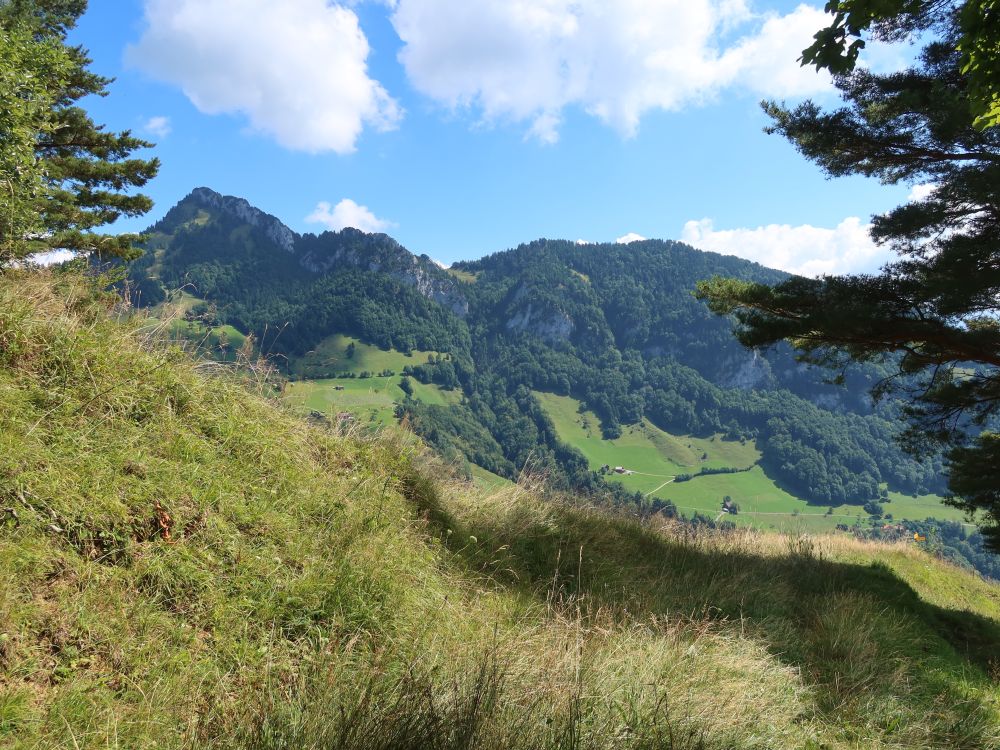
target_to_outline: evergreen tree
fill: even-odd
[[[28,31],[20,27],[9,27],[0,32],[0,207],[0,265],[21,253],[25,238],[43,231],[35,205],[42,192],[43,172],[34,152],[39,135],[49,135],[52,125],[47,116],[54,103],[54,94],[38,75],[28,75],[27,71],[46,70],[49,78],[63,79],[69,72],[70,60],[59,45],[36,42]]]
[[[905,435],[907,446],[918,452],[943,443],[950,448],[952,504],[979,515],[989,545],[1000,552],[1000,438],[991,430],[1000,404],[1000,126],[982,128],[968,102],[974,85],[961,49],[963,8],[952,8],[936,17],[931,40],[912,69],[885,76],[858,69],[836,79],[847,106],[827,113],[810,101],[791,109],[770,101],[763,106],[774,122],[769,130],[783,135],[832,176],[861,174],[880,178],[884,183],[923,183],[934,189],[928,194],[873,219],[872,238],[893,248],[901,257],[877,274],[813,279],[793,278],[773,287],[721,277],[701,284],[698,291],[716,313],[736,315],[739,341],[753,348],[787,339],[799,349],[803,360],[843,369],[851,361],[889,361],[898,364],[898,372],[875,388],[876,396],[896,389],[908,398],[910,425]]]
[[[88,95],[106,96],[110,80],[87,70],[91,62],[83,48],[66,44],[66,35],[86,8],[86,0],[0,0],[0,76],[3,113],[0,117],[0,169],[0,184],[4,189],[0,235],[0,265],[30,254],[52,249],[64,249],[107,256],[136,257],[137,234],[109,235],[94,231],[123,217],[145,214],[153,205],[147,196],[130,192],[156,175],[159,160],[131,158],[133,151],[153,145],[132,136],[129,132],[106,132],[77,102]]]
[[[930,31],[943,32],[953,38],[956,50],[961,54],[962,72],[968,79],[967,102],[974,117],[974,125],[980,129],[1000,124],[1000,0],[847,0],[829,0],[825,10],[833,16],[830,25],[815,34],[815,42],[802,53],[801,62],[842,75],[853,71],[865,42],[862,36],[866,34],[879,41],[901,41],[913,35]]]

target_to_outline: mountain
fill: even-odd
[[[338,750],[483,750],[696,748],[718,750],[890,748],[1000,750],[1000,689],[995,668],[1000,628],[999,587],[910,545],[877,545],[842,536],[790,538],[771,533],[729,533],[591,507],[579,498],[539,493],[525,485],[487,492],[455,477],[412,438],[398,432],[371,437],[302,420],[220,368],[204,368],[172,347],[152,345],[140,319],[109,315],[109,297],[82,273],[16,270],[0,273],[0,746],[14,750],[34,748],[334,748]]]
[[[526,466],[549,476],[553,485],[603,494],[609,487],[579,450],[564,441],[536,394],[549,393],[575,398],[596,415],[605,439],[619,438],[624,428],[644,425],[676,435],[719,436],[730,441],[752,442],[760,452],[759,467],[785,492],[824,505],[875,503],[891,492],[943,492],[941,459],[917,462],[901,453],[893,440],[898,404],[890,402],[873,409],[866,396],[870,384],[890,371],[877,365],[857,370],[844,388],[825,383],[822,373],[797,364],[787,346],[768,352],[747,352],[733,340],[729,323],[711,314],[691,293],[696,281],[719,274],[774,283],[785,275],[739,258],[703,252],[677,242],[645,241],[622,245],[540,240],[443,270],[426,256],[414,256],[389,236],[353,230],[299,235],[245,201],[198,188],[151,228],[146,255],[128,270],[139,289],[155,287],[150,299],[160,299],[166,290],[185,288],[212,305],[218,321],[255,336],[262,352],[281,356],[294,376],[295,364],[335,334],[348,334],[385,349],[430,351],[440,355],[406,369],[414,379],[462,394],[445,405],[406,399],[398,414],[445,455],[465,458],[501,476],[514,477]],[[642,493],[625,496],[623,500],[642,502]],[[339,374],[310,368],[312,376]]]
[[[221,304],[225,320],[243,331],[258,333],[262,348],[285,353],[303,353],[333,330],[364,330],[366,338],[385,347],[443,349],[464,335],[461,317],[468,311],[458,283],[426,256],[414,256],[385,234],[366,234],[354,229],[311,235],[297,235],[277,219],[251,206],[243,199],[221,195],[206,188],[197,188],[149,230],[146,254],[130,270],[134,278],[155,278],[163,288],[191,290],[196,296]],[[280,335],[280,349],[273,340]]]

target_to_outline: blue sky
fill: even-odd
[[[388,232],[410,249],[447,263],[500,250],[540,237],[609,241],[631,234],[680,240],[806,274],[872,270],[887,258],[865,235],[868,218],[905,200],[910,186],[887,187],[861,178],[828,180],[780,137],[764,135],[761,98],[837,103],[827,78],[798,66],[795,58],[822,21],[820,4],[711,0],[412,0],[333,3],[321,0],[94,0],[70,39],[90,49],[95,71],[116,78],[107,97],[86,102],[96,119],[114,129],[129,129],[153,141],[164,166],[147,190],[157,203],[151,215],[119,228],[144,229],[197,185],[243,197],[301,232],[350,225]],[[869,57],[872,67],[893,67],[903,59],[899,50],[877,49]]]

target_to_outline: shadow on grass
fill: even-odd
[[[916,716],[925,705],[929,724],[959,722],[970,743],[954,745],[974,747],[997,718],[990,696],[1000,678],[1000,623],[972,612],[950,609],[929,603],[883,562],[861,565],[824,559],[810,541],[789,539],[788,550],[754,550],[754,535],[676,530],[668,535],[628,518],[556,504],[542,515],[510,509],[503,513],[473,517],[464,528],[445,508],[431,485],[419,483],[408,492],[432,528],[436,528],[461,567],[497,586],[520,589],[547,603],[568,601],[584,617],[599,611],[641,620],[652,615],[710,620],[714,627],[754,637],[781,661],[798,668],[804,681],[813,688],[818,711],[859,722],[871,720],[870,705],[898,699]]]

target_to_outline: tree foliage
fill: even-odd
[[[27,237],[41,233],[42,228],[35,206],[42,193],[44,174],[35,152],[38,136],[49,136],[54,126],[47,116],[55,102],[55,93],[48,81],[66,79],[72,63],[62,46],[51,42],[37,42],[25,24],[10,24],[0,32],[0,190],[2,210],[0,214],[0,263],[19,254]]]
[[[136,234],[104,234],[96,230],[124,216],[138,216],[150,210],[150,198],[131,192],[156,175],[159,160],[132,158],[133,151],[153,145],[132,136],[129,132],[109,132],[93,121],[78,101],[89,95],[104,96],[111,81],[88,70],[91,62],[83,48],[69,45],[65,38],[87,6],[85,0],[5,0],[0,3],[0,133],[0,183],[4,192],[0,224],[0,265],[39,252],[58,248],[107,256],[135,257]]]
[[[773,286],[720,277],[700,286],[699,293],[718,314],[735,314],[740,342],[756,348],[787,339],[798,348],[802,360],[840,369],[853,362],[893,363],[895,373],[874,388],[876,396],[894,393],[908,399],[906,445],[919,453],[942,443],[950,447],[952,503],[971,512],[980,511],[987,542],[1000,551],[1000,500],[995,492],[1000,477],[986,478],[995,464],[994,426],[1000,402],[1000,127],[979,128],[967,104],[975,85],[958,43],[962,38],[961,14],[951,9],[926,26],[915,13],[908,17],[914,28],[935,30],[914,67],[896,74],[878,75],[860,69],[840,77],[837,83],[847,106],[826,113],[810,101],[792,109],[770,102],[763,106],[774,122],[768,130],[782,135],[831,176],[862,174],[890,183],[925,183],[931,192],[873,219],[872,238],[894,249],[900,257],[877,274],[810,279],[793,278]],[[914,8],[929,9],[933,4],[916,2]]]
[[[930,30],[949,35],[954,49],[961,54],[961,71],[968,79],[968,105],[977,128],[984,128],[1000,124],[1000,2],[995,0],[874,0],[830,0],[824,9],[834,17],[829,25],[816,33],[814,43],[802,52],[801,64],[829,70],[837,76],[854,72],[861,50],[866,46],[863,37],[866,33],[878,41],[896,42]]]

